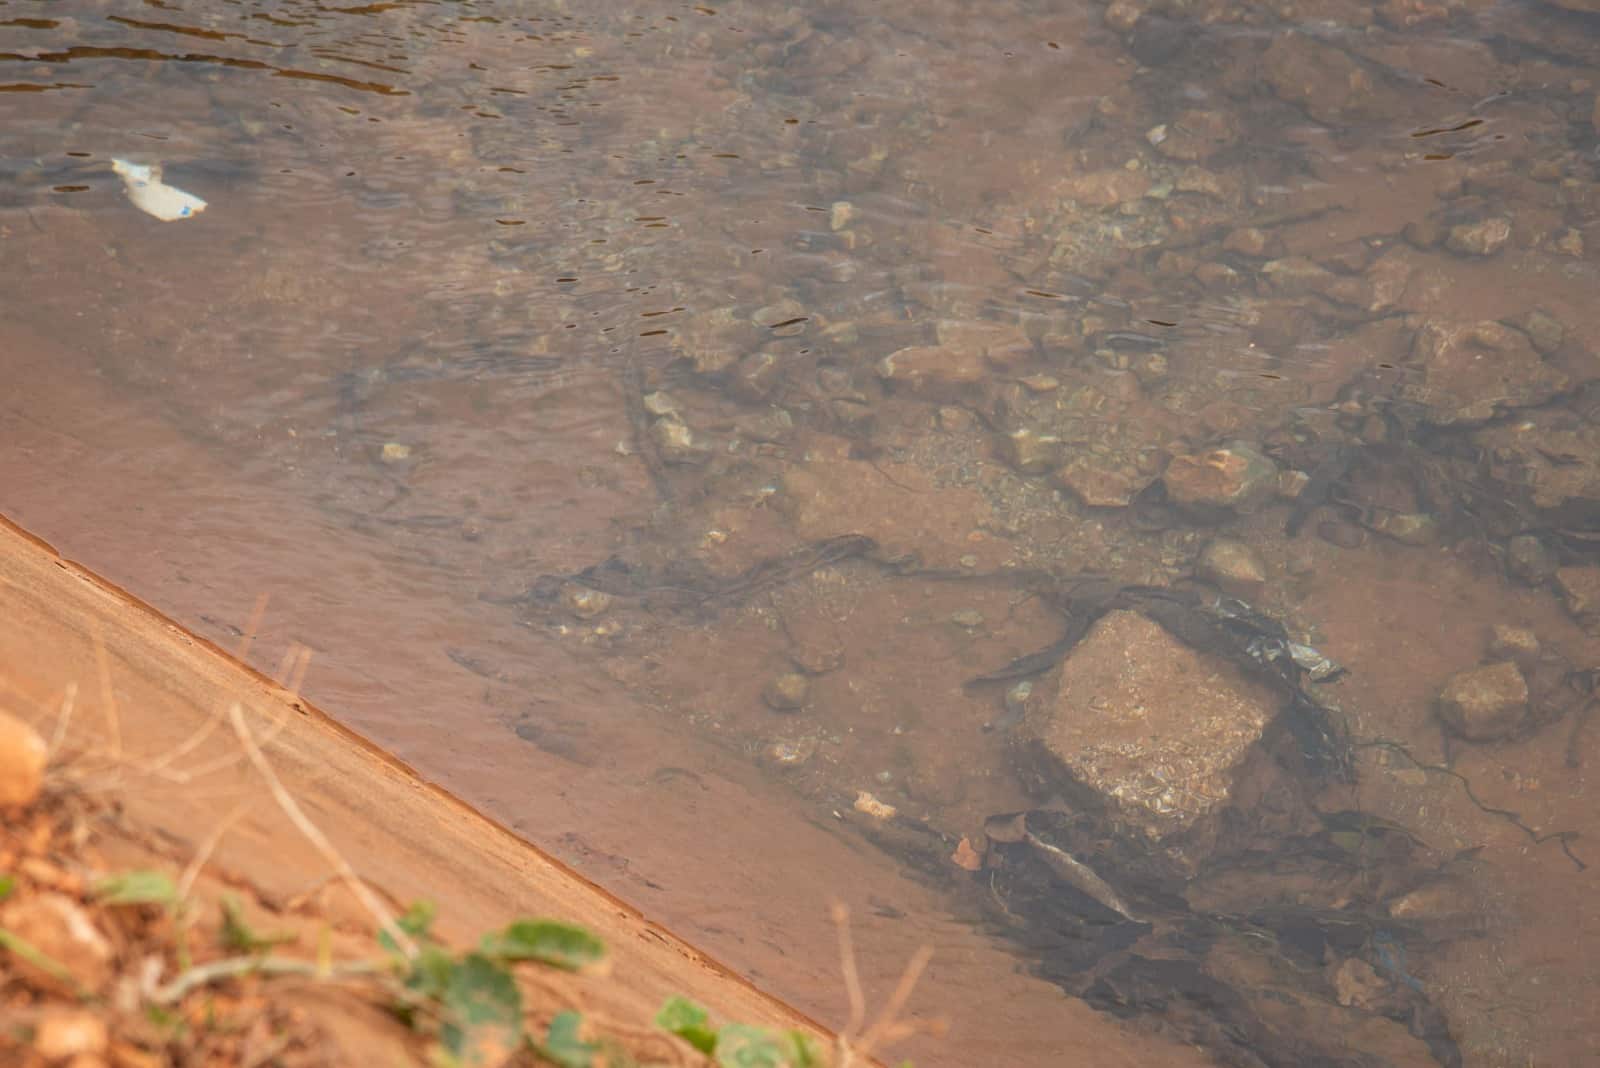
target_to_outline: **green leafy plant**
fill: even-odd
[[[808,1036],[798,1031],[775,1031],[750,1025],[733,1023],[717,1028],[710,1025],[708,1011],[684,997],[674,996],[666,1002],[656,1016],[657,1026],[677,1036],[712,1059],[721,1068],[818,1068],[823,1062]]]
[[[264,952],[279,944],[294,941],[295,935],[291,933],[258,934],[247,924],[240,901],[234,895],[224,895],[220,903],[222,918],[220,937],[224,947],[237,952],[252,953]]]
[[[177,903],[178,897],[176,886],[171,877],[163,872],[148,870],[135,870],[107,876],[97,881],[92,888],[94,895],[104,904],[119,906],[154,905],[169,908]]]
[[[604,943],[590,932],[578,926],[547,920],[518,920],[501,931],[485,935],[480,942],[480,953],[501,961],[534,961],[566,970],[576,971],[599,964],[605,957]]]
[[[535,1052],[546,1060],[563,1068],[591,1068],[600,1049],[598,1044],[586,1041],[581,1036],[583,1021],[580,1013],[573,1011],[565,1011],[554,1017],[549,1025],[544,1042],[532,1042]]]

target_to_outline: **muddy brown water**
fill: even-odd
[[[853,905],[870,989],[880,998],[917,944],[937,954],[917,1008],[951,1019],[951,1037],[908,1047],[919,1064],[1581,1064],[1598,1055],[1593,767],[1600,731],[1585,730],[1584,671],[1599,664],[1600,429],[1595,172],[1600,160],[1600,9],[1587,2],[1236,3],[687,5],[0,2],[2,481],[6,514],[210,638],[236,635],[259,591],[274,596],[258,658],[270,666],[290,640],[316,649],[311,697],[442,784],[823,1020],[846,1016],[825,903]],[[1027,713],[1008,714],[1000,686],[967,684],[1061,638],[1061,582],[1088,572],[1125,587],[1188,588],[1219,537],[1255,558],[1229,587],[1349,672],[1315,691],[1351,741],[1353,783],[1294,772],[1290,816],[1240,795],[1256,839],[1184,884],[1096,825],[1058,826],[1076,857],[1137,895],[1125,924],[983,829],[993,816],[1030,810],[1045,829],[1068,819],[1016,739],[1061,687],[1059,656],[1044,663]],[[1444,731],[1436,700],[1452,675],[1489,662],[1493,626],[1531,630],[1543,649],[1528,713],[1488,739]],[[209,201],[200,217],[166,224],[137,211],[108,165],[113,156],[164,164],[166,180]],[[1276,468],[1236,501],[1202,478],[1243,445]]]

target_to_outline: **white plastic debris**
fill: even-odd
[[[193,217],[206,209],[206,200],[162,182],[160,164],[143,165],[115,158],[111,161],[113,171],[123,179],[128,197],[137,208],[165,222]]]

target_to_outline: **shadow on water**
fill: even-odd
[[[992,8],[839,2],[803,7],[263,2],[138,8],[0,3],[0,233],[16,323],[90,353],[91,375],[237,474],[214,515],[280,492],[362,547],[340,566],[352,599],[383,585],[396,654],[482,691],[482,705],[439,712],[485,747],[528,746],[571,767],[657,783],[648,740],[608,754],[590,679],[619,688],[639,726],[775,781],[799,817],[849,845],[870,841],[885,879],[909,875],[1060,990],[1140,1029],[1237,1065],[1579,1063],[1594,1054],[1589,774],[1600,638],[1600,321],[1594,295],[1600,8],[1586,0],[1317,0],[1279,5],[1142,1]],[[210,201],[200,218],[167,225],[137,214],[108,165],[112,157],[165,164],[165,179]],[[427,735],[398,716],[364,728],[399,750]],[[651,869],[579,844],[582,863]],[[70,435],[115,434],[88,411]],[[447,635],[424,624],[449,605]]]

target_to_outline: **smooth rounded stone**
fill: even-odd
[[[32,726],[11,714],[0,711],[0,807],[29,805],[36,799],[40,791],[49,754],[46,742]]]
[[[1252,511],[1275,492],[1279,470],[1271,460],[1246,443],[1236,441],[1201,453],[1173,457],[1162,476],[1169,498],[1178,504],[1203,508],[1229,509],[1243,513]]]
[[[1319,523],[1316,529],[1317,536],[1322,540],[1342,549],[1356,549],[1365,545],[1368,539],[1366,531],[1354,524],[1338,520],[1326,520]]]
[[[778,738],[770,742],[764,750],[764,755],[768,762],[780,768],[791,769],[800,767],[810,761],[817,751],[819,743],[814,734],[796,738]]]
[[[1444,231],[1438,220],[1430,219],[1411,220],[1402,230],[1402,237],[1412,246],[1421,250],[1430,250],[1439,245],[1444,239]]]
[[[982,613],[974,609],[964,609],[953,613],[950,617],[951,622],[965,629],[974,630],[983,627],[986,621]]]
[[[733,424],[737,433],[751,441],[767,443],[776,443],[786,441],[796,428],[792,415],[785,409],[776,407],[769,407],[765,412],[738,417]]]
[[[1047,473],[1060,466],[1063,460],[1063,442],[1057,436],[1041,433],[1031,428],[1023,427],[1013,431],[1003,439],[1004,450],[1008,461],[1018,472],[1035,475]]]
[[[870,423],[874,416],[873,407],[867,402],[851,398],[835,397],[828,401],[828,411],[841,426],[849,428],[860,428]]]
[[[1449,230],[1445,243],[1450,250],[1464,255],[1489,256],[1499,251],[1510,239],[1512,232],[1511,220],[1503,217],[1492,217],[1475,222],[1456,225]]]
[[[1439,717],[1453,733],[1472,741],[1489,741],[1508,737],[1524,724],[1529,710],[1529,689],[1521,671],[1514,662],[1505,661],[1458,672],[1447,681],[1440,693],[1437,706]]]
[[[1407,389],[1408,399],[1425,404],[1428,421],[1439,425],[1484,422],[1507,408],[1529,407],[1549,400],[1568,385],[1568,375],[1543,360],[1525,333],[1494,321],[1449,325],[1435,322],[1424,325],[1417,333],[1412,357],[1423,366],[1420,381]]]
[[[1138,611],[1118,610],[1103,616],[1064,661],[1057,699],[1029,707],[1023,726],[1025,737],[1060,772],[1104,801],[1149,839],[1164,842],[1170,859],[1188,869],[1200,863],[1213,822],[1229,804],[1237,770],[1277,713],[1278,701],[1269,690],[1245,677],[1232,663],[1197,652]],[[1183,843],[1168,839],[1183,831]]]
[[[1370,529],[1403,544],[1414,546],[1424,546],[1436,543],[1439,535],[1438,522],[1433,516],[1420,513],[1383,512],[1369,522]]]
[[[380,457],[384,462],[393,463],[403,462],[411,457],[413,450],[411,446],[403,443],[395,442],[386,442],[380,450]]]
[[[688,426],[676,418],[671,416],[658,419],[652,424],[651,432],[663,460],[668,463],[683,464],[694,463],[704,458],[704,450],[699,446]]]
[[[1213,583],[1224,591],[1247,599],[1260,593],[1267,581],[1265,564],[1250,546],[1234,539],[1218,538],[1207,543],[1200,552],[1196,569],[1199,576]]]
[[[1254,227],[1247,227],[1231,231],[1223,240],[1222,246],[1225,251],[1252,257],[1265,257],[1274,246],[1273,238],[1267,231]]]
[[[562,601],[565,608],[578,619],[587,620],[598,617],[609,608],[613,600],[612,596],[602,591],[569,583],[562,588]]]
[[[880,360],[876,367],[876,374],[885,381],[905,385],[914,390],[921,390],[970,385],[983,380],[987,372],[983,357],[977,351],[936,346],[914,346],[901,349]]]
[[[678,417],[681,412],[681,407],[677,400],[665,391],[655,391],[642,396],[641,405],[648,414],[660,417]]]
[[[1227,264],[1215,262],[1209,262],[1198,265],[1193,272],[1195,279],[1205,286],[1214,290],[1232,290],[1240,288],[1244,282],[1244,276]]]
[[[1503,624],[1493,624],[1488,650],[1490,656],[1500,659],[1515,661],[1520,665],[1529,663],[1538,659],[1541,652],[1541,644],[1536,634],[1531,629]]]
[[[1600,566],[1565,566],[1555,570],[1554,576],[1556,587],[1562,596],[1566,607],[1570,614],[1587,628],[1594,629],[1600,626]]]
[[[1527,314],[1522,321],[1523,329],[1536,349],[1543,354],[1548,355],[1560,348],[1565,339],[1565,327],[1559,320],[1540,309],[1534,309]]]
[[[808,699],[810,686],[809,681],[804,675],[796,672],[786,672],[775,677],[767,682],[762,691],[762,699],[770,708],[780,711],[793,711],[802,708]]]
[[[803,307],[798,301],[791,299],[784,299],[758,309],[751,315],[751,319],[756,325],[770,329],[792,322],[793,320],[807,318]]]
[[[1517,535],[1508,540],[1506,552],[1508,568],[1515,577],[1530,585],[1542,585],[1553,577],[1559,565],[1554,555],[1539,537],[1532,535]]]

